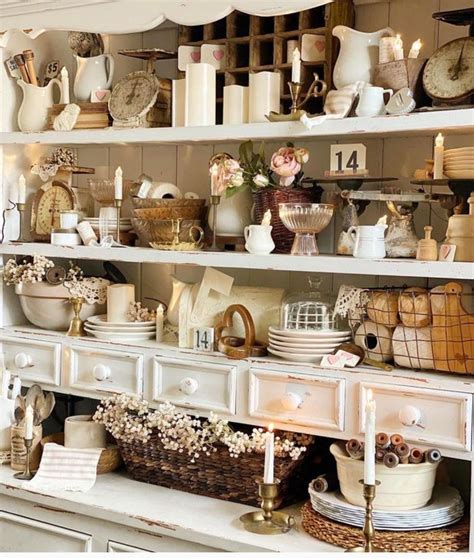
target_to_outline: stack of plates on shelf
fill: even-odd
[[[467,179],[474,178],[474,147],[465,147],[449,150],[445,150],[444,155],[444,173],[448,178],[457,179]]]
[[[269,342],[268,351],[272,354],[281,358],[298,362],[309,362],[318,363],[324,355],[332,354],[338,345],[351,339],[351,331],[342,331],[334,329],[329,330],[315,330],[281,329],[271,326],[269,328]]]
[[[425,506],[415,510],[401,511],[385,511],[374,509],[373,518],[375,529],[393,531],[413,531],[439,528],[453,524],[462,518],[464,511],[464,505],[461,497],[456,489],[448,486],[435,486],[431,500]],[[339,491],[320,493],[315,492],[310,485],[309,490],[312,506],[315,511],[329,518],[338,522],[358,527],[362,527],[364,523],[365,510],[347,502]]]
[[[130,231],[132,228],[131,218],[120,218],[120,231],[125,232]],[[99,223],[100,217],[87,217],[83,220],[89,222],[94,230],[99,230]],[[115,232],[116,228],[116,219],[108,219],[107,221],[108,227],[111,233]]]
[[[130,342],[151,339],[156,337],[156,325],[155,321],[134,322],[122,323],[117,323],[107,322],[107,314],[89,317],[85,322],[85,330],[88,334],[104,340]]]

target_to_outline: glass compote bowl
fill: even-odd
[[[316,240],[316,235],[326,228],[330,221],[333,214],[334,209],[333,205],[328,204],[310,203],[279,203],[279,215],[284,225],[291,231],[295,233],[295,237],[291,251],[291,254],[298,255],[319,255],[319,251]]]

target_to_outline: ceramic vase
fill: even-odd
[[[93,57],[83,58],[75,55],[77,70],[74,82],[74,95],[77,102],[89,102],[91,98],[91,93],[96,90],[101,89],[106,90],[111,87],[114,74],[114,60],[111,54],[104,54]]]
[[[218,236],[231,237],[242,237],[244,234],[244,228],[252,222],[251,213],[253,202],[250,190],[246,189],[230,197],[226,197],[224,192],[219,205],[217,214],[216,231]],[[209,227],[213,230],[213,223],[209,217]]]
[[[18,114],[17,118],[19,129],[23,132],[38,132],[46,129],[48,122],[48,110],[54,103],[54,85],[59,89],[58,102],[60,97],[62,89],[61,82],[56,79],[52,79],[47,86],[41,87],[31,84],[27,84],[21,79],[16,81],[23,91],[23,99]]]
[[[77,415],[66,418],[64,425],[64,447],[69,448],[83,449],[90,448],[106,448],[106,431],[104,425],[93,421],[91,416],[87,415]]]

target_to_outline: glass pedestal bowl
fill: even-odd
[[[326,228],[332,217],[334,210],[334,206],[330,204],[308,203],[279,203],[279,216],[285,226],[291,231],[295,233],[295,237],[291,251],[292,255],[319,255],[319,251],[316,240],[316,235]]]

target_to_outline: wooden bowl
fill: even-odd
[[[202,207],[206,205],[207,199],[187,199],[183,198],[179,199],[163,199],[145,198],[133,197],[131,198],[134,209],[162,208],[177,207]]]
[[[172,206],[170,207],[144,208],[134,209],[133,213],[136,218],[148,220],[167,220],[181,218],[187,220],[195,220],[199,219],[202,220],[206,218],[207,207],[203,206]]]
[[[173,241],[174,234],[172,231],[172,220],[147,220],[136,218],[132,218],[133,227],[141,242],[148,246],[151,243],[168,243]],[[192,226],[201,226],[201,220],[184,220],[181,224],[181,231],[178,239],[182,242],[186,242],[191,241],[189,231]]]
[[[114,471],[120,467],[122,463],[122,459],[117,444],[113,443],[108,443],[108,447],[102,451],[97,467],[97,475],[104,474]],[[59,445],[64,445],[64,433],[56,433],[42,438],[41,443],[41,447],[43,450],[45,443],[55,443]]]

